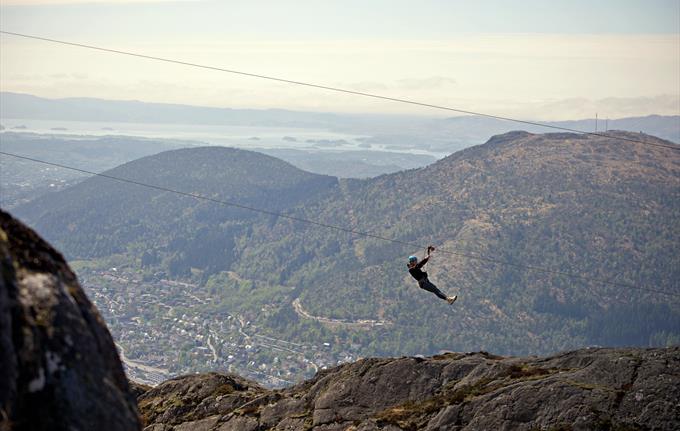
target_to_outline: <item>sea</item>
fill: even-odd
[[[1,132],[33,133],[60,136],[123,136],[190,141],[201,144],[225,146],[247,149],[290,149],[324,151],[385,151],[401,153],[431,155],[439,159],[443,155],[416,148],[388,148],[384,145],[365,142],[369,136],[343,133],[321,129],[282,127],[207,125],[164,123],[89,122],[74,121],[10,118],[0,118]]]

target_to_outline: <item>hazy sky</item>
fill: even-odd
[[[592,117],[597,111],[601,117],[680,113],[680,0],[523,1],[367,0],[322,1],[318,0],[131,1],[0,0],[0,25],[4,31],[24,33],[298,80],[473,110],[532,119],[570,119]],[[331,111],[398,112],[443,115],[435,111],[202,70],[68,47],[4,35],[0,36],[0,90],[22,92],[48,97],[97,97],[229,107],[278,108]]]

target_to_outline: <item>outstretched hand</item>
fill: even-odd
[[[427,250],[427,254],[430,255],[430,253],[434,251],[435,249],[435,247],[431,245],[429,246],[428,246]]]

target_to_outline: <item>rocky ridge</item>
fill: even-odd
[[[662,349],[583,349],[544,358],[504,358],[484,353],[449,353],[426,358],[365,359],[320,372],[312,379],[287,389],[268,390],[232,375],[215,373],[177,377],[141,394],[138,399],[146,431],[311,430],[327,431],[342,430],[368,431],[377,430],[640,430],[648,429],[671,430],[680,427],[680,346]]]

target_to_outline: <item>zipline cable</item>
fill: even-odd
[[[680,150],[680,146],[664,144],[611,135],[604,133],[594,132],[542,123],[489,114],[411,100],[363,92],[318,84],[235,70],[160,57],[78,43],[19,33],[0,30],[1,34],[9,35],[94,50],[130,56],[169,63],[177,64],[191,67],[211,70],[262,79],[315,88],[324,90],[349,94],[430,108],[455,112],[463,114],[472,115],[546,128],[614,139],[675,150]]]
[[[52,166],[140,186],[211,202],[226,206],[234,207],[260,213],[287,219],[347,233],[402,245],[412,248],[425,249],[423,245],[378,235],[371,233],[334,225],[322,222],[285,214],[228,201],[213,198],[195,193],[185,192],[161,186],[146,183],[134,180],[86,170],[58,163],[50,162],[26,156],[0,151],[0,154],[16,158]],[[680,298],[680,293],[673,292],[602,279],[584,276],[569,272],[549,269],[536,266],[511,262],[481,255],[475,255],[452,250],[436,249],[441,253],[462,257],[485,262],[554,275],[612,286],[651,292]]]

